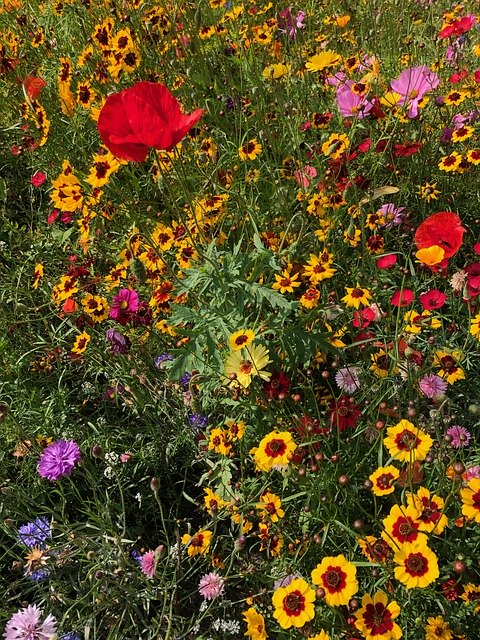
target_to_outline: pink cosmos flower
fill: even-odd
[[[110,310],[109,317],[115,320],[119,323],[123,325],[127,324],[131,320],[132,316],[139,308],[140,303],[138,294],[135,290],[125,289],[120,289],[119,293],[113,297],[113,302]]]
[[[461,426],[457,425],[453,425],[447,429],[447,435],[451,437],[451,446],[454,448],[462,448],[468,446],[470,442],[472,437],[470,432],[465,428]]]
[[[55,636],[57,621],[52,615],[48,615],[43,621],[41,620],[42,610],[36,605],[30,605],[16,612],[7,623],[4,635],[5,640],[50,640]]]
[[[353,92],[350,87],[353,83],[352,81],[348,81],[347,83],[338,87],[336,94],[337,105],[341,115],[345,118],[354,117],[361,119],[365,118],[369,114],[374,104],[363,96],[359,95]]]
[[[480,465],[476,465],[467,469],[463,475],[463,477],[467,483],[472,479],[475,478],[480,478]]]
[[[434,374],[426,374],[419,382],[419,387],[421,391],[427,398],[431,399],[438,395],[442,395],[446,392],[448,385],[447,381],[438,376]]]
[[[199,584],[199,592],[205,600],[212,600],[223,594],[225,585],[225,581],[224,578],[215,572],[211,572],[201,577]]]
[[[153,578],[155,571],[156,560],[155,557],[155,551],[151,550],[143,554],[139,560],[140,566],[141,571],[149,578]]]
[[[406,68],[397,79],[393,80],[390,84],[392,90],[401,96],[400,104],[409,106],[408,118],[415,118],[418,114],[418,104],[425,94],[438,86],[440,81],[438,75],[430,70],[427,66]]]

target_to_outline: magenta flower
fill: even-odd
[[[468,446],[470,442],[472,437],[470,432],[465,428],[461,426],[457,425],[453,425],[447,429],[447,435],[451,437],[451,446],[456,449],[461,448]]]
[[[223,594],[225,585],[225,581],[224,578],[215,572],[210,573],[206,574],[200,579],[199,586],[199,592],[205,600],[212,600]]]
[[[145,553],[141,556],[139,560],[140,566],[141,571],[149,578],[153,578],[155,571],[156,563],[155,552],[151,550]]]
[[[369,113],[373,107],[373,103],[367,100],[365,96],[358,95],[352,91],[349,85],[354,83],[350,81],[344,85],[340,85],[337,89],[336,95],[337,105],[341,115],[346,118],[351,117],[355,117],[359,119],[365,118]]]
[[[422,393],[429,399],[433,398],[438,395],[442,395],[447,391],[448,383],[443,379],[441,377],[434,374],[426,374],[419,382],[419,387]]]
[[[52,443],[45,448],[40,457],[37,468],[38,472],[41,477],[46,478],[51,481],[55,481],[65,476],[69,476],[75,465],[81,458],[80,450],[77,444],[73,441],[60,440]]]
[[[295,18],[291,12],[291,8],[287,8],[278,14],[278,26],[280,33],[285,34],[288,32],[290,39],[295,39],[298,30],[306,28],[303,22],[306,16],[305,12],[299,10]]]
[[[41,620],[42,610],[36,605],[30,605],[16,612],[7,623],[4,635],[5,640],[50,640],[55,636],[57,621],[52,615],[48,615],[43,621]]]
[[[418,67],[412,67],[404,70],[397,79],[393,80],[390,84],[392,90],[401,96],[400,104],[409,106],[408,117],[413,118],[418,115],[418,104],[425,94],[438,86],[440,81],[439,77],[426,66],[420,66]]]
[[[135,290],[125,289],[121,289],[113,298],[113,301],[110,310],[109,317],[115,320],[120,324],[125,325],[130,321],[133,314],[138,310],[140,303],[138,294]]]

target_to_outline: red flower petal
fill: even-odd
[[[379,269],[389,269],[395,265],[397,261],[397,256],[394,254],[390,254],[381,257],[377,259],[376,264]]]
[[[460,217],[456,213],[446,212],[439,212],[428,217],[417,229],[414,239],[417,249],[428,248],[436,245],[443,248],[447,259],[454,255],[458,250],[462,244],[465,229],[461,225]]]
[[[400,290],[395,292],[390,301],[392,305],[399,307],[409,306],[414,299],[414,292],[409,289],[405,289],[401,291]]]
[[[427,310],[439,309],[443,306],[446,300],[447,296],[442,292],[434,289],[427,292],[419,296],[420,302],[423,308]]]

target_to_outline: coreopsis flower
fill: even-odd
[[[391,356],[386,353],[384,349],[380,349],[377,353],[371,355],[370,357],[372,364],[369,368],[377,377],[382,378],[386,378],[389,374],[391,370],[392,375],[398,371],[397,367],[392,367],[392,363]]]
[[[281,500],[278,496],[271,492],[268,491],[260,496],[260,502],[256,506],[262,513],[262,518],[274,522],[278,522],[279,519],[284,517],[285,513],[281,507]]]
[[[474,477],[467,482],[467,486],[460,491],[460,495],[462,502],[462,513],[466,518],[475,520],[475,522],[480,523],[480,478]]]
[[[254,138],[241,146],[238,150],[238,155],[242,161],[251,160],[255,160],[261,153],[263,148],[256,138]]]
[[[232,351],[236,351],[248,346],[254,341],[255,335],[253,331],[248,329],[241,329],[230,335],[229,340],[229,346]]]
[[[84,312],[92,319],[94,323],[99,323],[106,319],[109,315],[110,308],[106,299],[100,296],[87,293],[81,301]]]
[[[55,618],[51,615],[42,620],[42,610],[36,605],[28,605],[27,607],[20,610],[15,613],[6,624],[4,636],[5,640],[53,640],[56,632],[57,622]]]
[[[469,333],[475,337],[479,340],[480,340],[480,313],[479,313],[471,319]]]
[[[245,431],[245,423],[241,420],[226,419],[225,424],[228,428],[228,436],[229,440],[233,442],[241,440],[243,438]]]
[[[395,480],[398,479],[400,471],[392,465],[388,465],[387,467],[380,467],[368,477],[373,484],[372,491],[375,495],[380,496],[388,495],[394,492],[395,486]]]
[[[466,604],[470,604],[474,603],[473,610],[476,614],[480,612],[480,585],[474,585],[473,583],[469,583],[464,585],[463,592],[461,595],[462,600],[464,600]]]
[[[332,160],[337,160],[340,156],[350,145],[350,140],[346,134],[342,134],[332,133],[329,137],[322,145],[321,149],[324,155]]]
[[[91,337],[88,333],[83,332],[77,336],[75,340],[74,344],[71,350],[72,353],[78,355],[84,353],[90,341]]]
[[[299,274],[297,273],[290,275],[288,268],[282,272],[282,275],[275,274],[275,278],[276,282],[272,286],[273,289],[279,290],[281,294],[287,293],[293,293],[295,287],[299,287],[301,283],[298,281]]]
[[[81,459],[80,449],[76,442],[72,440],[59,440],[51,443],[44,449],[38,461],[37,470],[40,476],[53,482],[59,479],[70,475],[73,469]]]
[[[395,553],[394,558],[394,562],[398,565],[394,570],[395,577],[408,589],[415,588],[425,588],[439,577],[439,573],[437,557],[429,548],[426,543],[418,541],[414,543],[407,543],[401,546]]]
[[[315,592],[303,578],[297,578],[285,587],[281,587],[275,591],[272,598],[272,602],[275,609],[273,615],[283,629],[287,629],[293,626],[298,628],[302,627],[308,622],[314,618],[315,612],[314,602],[316,597]]]
[[[433,183],[426,182],[424,185],[418,185],[418,189],[417,193],[420,197],[428,202],[437,199],[441,192],[437,188],[437,182]]]
[[[209,514],[213,515],[217,515],[222,508],[228,504],[227,502],[222,499],[219,495],[215,493],[209,488],[204,488],[205,495],[204,498],[204,507]]]
[[[266,631],[264,618],[261,614],[256,611],[254,607],[250,607],[249,609],[242,614],[247,624],[247,630],[244,636],[250,636],[251,640],[267,640],[267,636]]]
[[[430,449],[433,443],[432,437],[426,433],[407,420],[403,419],[396,425],[387,429],[387,437],[385,437],[383,443],[388,450],[391,457],[401,462],[407,462],[411,463],[424,460]]]
[[[52,183],[53,188],[50,195],[52,201],[57,209],[63,212],[72,212],[82,208],[84,195],[80,183],[73,173],[73,169],[68,161],[64,161],[62,165],[62,172]]]
[[[399,78],[393,80],[390,84],[392,91],[400,95],[399,105],[404,105],[408,107],[408,117],[413,118],[418,115],[419,103],[426,93],[436,88],[439,84],[440,78],[426,66],[419,66],[406,69],[400,74]]]
[[[448,519],[443,512],[445,504],[443,498],[430,493],[430,491],[424,487],[420,487],[416,494],[407,493],[407,502],[408,506],[413,508],[417,511],[416,520],[419,526],[419,531],[439,535],[443,532],[448,523]]]
[[[465,379],[465,374],[462,368],[458,365],[458,361],[462,358],[461,352],[454,350],[449,352],[444,350],[440,350],[435,353],[433,364],[434,366],[439,368],[438,375],[448,382],[448,384],[454,384],[456,381]]]
[[[362,634],[366,640],[399,640],[403,634],[401,629],[394,621],[400,613],[400,608],[395,601],[388,603],[388,596],[380,590],[374,594],[373,598],[366,593],[362,598],[362,607],[354,613],[356,619],[355,626]]]
[[[340,55],[331,50],[325,50],[311,57],[305,64],[306,69],[312,72],[323,71],[323,70],[331,67],[336,66],[340,63],[342,59]]]
[[[268,350],[262,345],[251,346],[235,351],[231,351],[227,357],[224,370],[226,376],[230,378],[233,386],[239,385],[245,389],[251,384],[252,378],[257,376],[266,381],[270,380],[271,373],[263,369],[271,362]]]
[[[267,551],[271,557],[278,557],[284,544],[282,535],[278,533],[272,536],[270,523],[260,522],[258,526],[259,530],[258,533],[258,537],[260,540],[260,551]]]
[[[356,287],[352,288],[349,287],[345,287],[347,293],[341,300],[345,303],[347,307],[353,307],[357,310],[361,305],[368,306],[372,296],[369,290],[363,288],[357,283]]]
[[[292,435],[288,432],[273,431],[265,436],[260,442],[257,448],[253,450],[255,464],[259,470],[267,472],[272,469],[284,467],[288,465],[297,446],[293,440]]]
[[[462,155],[456,152],[457,151],[452,151],[449,155],[443,156],[438,164],[438,168],[442,171],[447,172],[453,172],[457,170],[460,166],[462,162]]]
[[[213,532],[208,530],[200,530],[192,536],[188,534],[184,534],[181,539],[181,543],[187,546],[187,552],[189,556],[202,555],[207,555],[210,547]]]
[[[416,522],[417,512],[415,508],[411,507],[401,507],[396,504],[391,509],[389,514],[383,521],[384,530],[382,533],[382,537],[394,550],[406,543],[422,542],[426,544],[427,540],[426,536],[419,531],[419,523]]]
[[[367,536],[364,538],[359,538],[358,543],[365,557],[372,563],[378,563],[383,564],[392,554],[392,550],[385,540],[377,538],[373,536]]]
[[[44,273],[44,268],[42,263],[39,263],[35,265],[34,274],[34,279],[32,285],[33,289],[37,289],[39,284],[40,279],[43,277]]]
[[[351,563],[341,554],[335,557],[325,557],[320,564],[316,566],[311,575],[313,583],[325,591],[325,601],[330,606],[339,606],[348,604],[349,600],[357,593],[359,587],[356,577],[356,566]]]
[[[208,449],[220,454],[221,455],[228,456],[230,453],[232,445],[229,439],[229,434],[228,430],[219,428],[212,428],[209,435]]]
[[[452,640],[453,634],[448,624],[441,615],[436,617],[427,617],[427,624],[425,627],[425,640]]]
[[[344,432],[349,428],[355,429],[356,425],[361,414],[360,406],[354,402],[353,398],[342,395],[338,400],[332,399],[329,403],[327,411],[327,416],[329,424],[340,432]]]
[[[314,636],[311,636],[306,639],[308,640],[331,640],[331,639],[328,633],[323,630],[322,629],[319,633]]]
[[[142,81],[125,90],[109,95],[103,106],[98,119],[98,128],[102,141],[112,154],[121,159],[141,162],[146,159],[149,149],[169,150],[179,143],[202,116],[204,110],[198,109],[188,115],[183,115],[178,102],[164,84]]]

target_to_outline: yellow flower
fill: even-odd
[[[212,450],[216,453],[227,456],[230,454],[231,448],[231,444],[228,438],[229,434],[227,430],[219,428],[211,428],[208,446],[208,450]]]
[[[448,519],[443,512],[444,506],[444,500],[440,497],[430,493],[430,491],[424,487],[420,487],[416,494],[407,493],[407,504],[417,510],[416,520],[419,525],[419,530],[428,533],[434,533],[438,535],[442,534],[448,523]]]
[[[254,452],[254,459],[257,469],[267,472],[275,468],[284,467],[288,465],[293,453],[297,447],[290,432],[283,432],[273,431],[265,436],[261,441],[256,449],[252,450],[250,453]]]
[[[248,329],[241,329],[229,336],[229,345],[231,350],[237,351],[251,344],[255,337],[254,332]]]
[[[368,289],[362,289],[357,282],[357,286],[353,288],[346,287],[347,294],[341,299],[345,303],[347,307],[353,307],[357,309],[362,305],[368,306],[372,296]]]
[[[432,200],[436,200],[440,192],[437,188],[437,183],[430,183],[426,182],[425,185],[418,185],[418,189],[419,189],[417,193],[420,197],[428,202]]]
[[[230,379],[233,386],[241,385],[244,389],[251,384],[252,378],[257,376],[266,381],[270,380],[271,374],[263,369],[271,362],[268,351],[263,345],[257,345],[230,352],[225,362],[225,375]]]
[[[426,637],[425,635],[425,640],[452,640],[453,634],[447,622],[443,618],[441,615],[436,617],[427,617],[427,624],[425,627]]]
[[[350,562],[341,554],[335,557],[326,557],[316,566],[311,575],[313,583],[324,589],[325,593],[325,601],[330,606],[340,606],[348,604],[350,598],[357,593],[359,587],[356,577],[356,566]]]
[[[213,515],[217,515],[221,508],[229,504],[220,497],[209,488],[204,488],[205,495],[204,498],[204,504],[205,508],[209,514]]]
[[[474,132],[474,128],[470,126],[462,126],[452,132],[452,142],[458,142],[463,141],[468,139],[472,136]]]
[[[439,577],[439,573],[437,557],[428,547],[425,543],[417,542],[412,544],[408,543],[404,544],[394,555],[394,562],[398,565],[394,570],[395,576],[407,589],[416,588],[424,588],[433,582]]]
[[[328,633],[323,630],[322,629],[319,633],[312,637],[307,638],[307,640],[331,640],[331,639]]]
[[[304,307],[308,309],[312,309],[316,307],[320,296],[320,292],[315,288],[311,287],[301,296],[300,300],[300,304]]]
[[[380,496],[388,495],[394,492],[395,487],[394,483],[396,479],[398,479],[400,473],[398,469],[392,465],[385,467],[380,467],[368,477],[373,484],[372,491],[375,495]]]
[[[446,156],[442,157],[442,158],[438,165],[439,169],[446,172],[452,172],[458,169],[459,166],[462,161],[462,156],[454,151],[452,153]]]
[[[437,245],[433,245],[430,247],[421,249],[416,252],[415,255],[419,262],[428,266],[432,266],[440,263],[444,259],[445,253],[444,249]]]
[[[90,294],[86,294],[82,300],[82,304],[84,312],[89,315],[94,322],[97,323],[101,322],[106,319],[109,315],[110,308],[106,299],[102,297]]]
[[[403,419],[396,425],[387,429],[387,437],[385,437],[383,443],[389,452],[390,456],[401,462],[407,462],[411,463],[424,460],[434,442],[430,436],[407,420]]]
[[[89,334],[84,332],[76,337],[74,344],[71,350],[71,352],[75,354],[79,354],[83,353],[86,349],[89,343],[91,338]]]
[[[451,106],[457,106],[463,102],[470,95],[469,92],[453,90],[447,94],[444,98],[444,104]]]
[[[469,333],[474,336],[478,339],[480,340],[480,314],[479,312],[476,316],[471,319],[470,324],[470,328]]]
[[[315,612],[314,604],[315,598],[315,592],[304,579],[298,578],[291,582],[288,586],[278,588],[273,595],[272,600],[275,610],[273,615],[283,629],[287,629],[293,626],[299,628],[314,618]]]
[[[419,531],[419,524],[416,520],[417,512],[414,507],[401,507],[396,503],[391,509],[389,515],[383,519],[384,530],[381,537],[395,550],[405,543],[411,543],[420,542],[427,543],[427,539],[425,534]]]
[[[382,349],[376,353],[371,355],[372,364],[369,368],[376,376],[382,379],[388,377],[390,370],[392,375],[398,372],[398,368],[394,366],[392,370],[391,367],[391,357]]]
[[[245,161],[246,160],[254,160],[262,151],[262,146],[255,138],[246,143],[238,149],[238,153],[241,160]]]
[[[336,269],[330,267],[331,261],[325,263],[322,258],[322,255],[318,256],[311,254],[308,262],[304,266],[304,270],[303,275],[309,278],[311,284],[315,286],[320,282],[326,279],[332,278],[336,271]],[[328,256],[332,255],[326,252]]]
[[[374,594],[373,598],[366,593],[362,598],[362,608],[354,613],[356,619],[355,624],[356,628],[360,631],[366,640],[399,640],[402,635],[402,631],[398,625],[393,621],[400,613],[400,608],[396,601],[388,602],[388,596],[384,593],[379,591]]]
[[[461,489],[460,494],[462,501],[462,513],[466,518],[475,520],[475,522],[480,523],[480,479],[476,478],[472,478],[467,484],[466,488]]]
[[[287,65],[280,63],[276,64],[270,65],[263,70],[262,75],[264,78],[271,79],[278,79],[283,77],[287,75],[291,72],[291,65]]]
[[[181,543],[188,546],[187,552],[189,556],[201,555],[205,555],[208,553],[213,533],[208,530],[200,530],[192,536],[188,534],[184,534],[181,539]]]
[[[463,592],[461,597],[465,602],[467,604],[474,603],[473,611],[476,613],[480,613],[480,585],[474,585],[473,583],[469,583],[463,586]]]
[[[250,607],[243,615],[247,624],[247,630],[244,636],[250,636],[252,640],[267,640],[267,636],[265,627],[265,623],[264,619],[262,615],[256,611],[254,607]]]
[[[287,293],[293,293],[295,287],[299,287],[301,283],[297,281],[298,279],[298,273],[291,276],[288,270],[284,270],[281,275],[275,274],[276,282],[272,286],[273,289],[279,290],[281,294]]]
[[[465,374],[462,368],[458,366],[458,362],[462,357],[461,352],[454,350],[450,351],[440,350],[435,353],[435,355],[432,366],[439,367],[438,376],[445,378],[450,385],[457,381],[465,379]]]
[[[334,160],[338,159],[341,154],[349,147],[350,143],[347,134],[340,134],[332,133],[329,137],[322,145],[321,149],[324,155]]]
[[[225,423],[228,428],[228,436],[231,442],[237,441],[243,438],[245,431],[245,424],[242,420],[236,421],[230,419],[226,419]]]
[[[325,50],[320,53],[315,55],[308,60],[305,65],[306,69],[313,72],[320,71],[330,67],[338,65],[342,59],[340,55],[331,50]]]
[[[266,518],[272,522],[278,522],[279,519],[284,517],[285,513],[281,508],[281,502],[280,498],[273,493],[266,491],[260,498],[260,502],[255,506],[262,511],[262,516],[264,519]]]
[[[34,278],[33,283],[32,285],[34,289],[38,288],[39,281],[41,277],[43,277],[44,273],[44,269],[43,264],[39,263],[35,265],[34,274]]]

